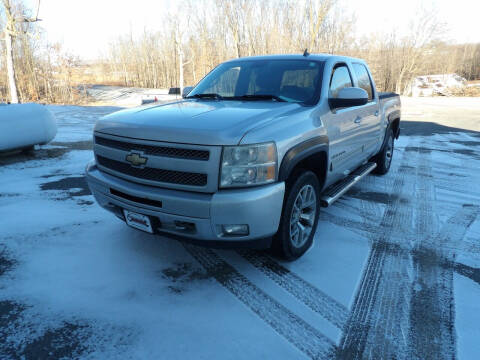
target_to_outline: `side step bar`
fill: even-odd
[[[322,195],[320,200],[322,207],[327,207],[338,199],[354,185],[364,177],[376,168],[377,164],[370,162],[361,166],[343,180],[329,187]]]

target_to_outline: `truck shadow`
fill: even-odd
[[[66,142],[54,142],[50,143],[48,148],[40,146],[40,147],[34,150],[24,151],[20,150],[5,152],[0,152],[0,166],[5,165],[9,165],[36,160],[43,160],[60,158],[71,151],[76,150],[93,150],[93,143],[89,139],[88,141]]]
[[[402,120],[400,127],[401,129],[401,135],[410,136],[432,136],[438,134],[461,133],[465,133],[470,135],[474,137],[480,138],[480,132],[476,131],[453,127],[451,127],[432,122],[424,121],[414,121]],[[476,145],[480,145],[480,139],[479,141]]]

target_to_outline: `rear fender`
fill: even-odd
[[[395,129],[394,127],[394,138],[397,139],[399,138],[400,132],[400,127],[399,125],[401,113],[400,110],[393,110],[388,116],[388,126],[387,130],[392,127],[394,122],[398,120],[398,127],[397,125]]]

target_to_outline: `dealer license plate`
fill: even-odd
[[[148,216],[127,210],[123,210],[125,218],[127,225],[131,226],[132,227],[149,233],[153,233],[153,230],[150,219]]]

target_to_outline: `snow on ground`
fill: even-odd
[[[416,118],[415,109],[405,108],[407,122],[402,123],[403,136],[398,141],[391,171],[386,177],[368,176],[331,207],[322,212],[313,249],[296,262],[286,263],[259,251],[211,250],[181,243],[164,237],[145,234],[130,228],[95,203],[83,178],[84,165],[91,159],[91,132],[96,118],[117,109],[110,107],[49,106],[58,119],[58,136],[51,145],[39,148],[32,154],[19,154],[0,158],[0,346],[0,358],[96,358],[240,359],[263,358],[294,359],[309,358],[450,358],[473,359],[478,354],[480,277],[480,188],[480,132],[462,131],[462,109],[457,109],[456,128],[432,123],[429,115]]]
[[[55,140],[57,142],[91,141],[93,127],[97,119],[108,114],[122,109],[121,107],[107,106],[72,106],[50,105],[48,107],[58,120],[58,126],[59,130]]]

